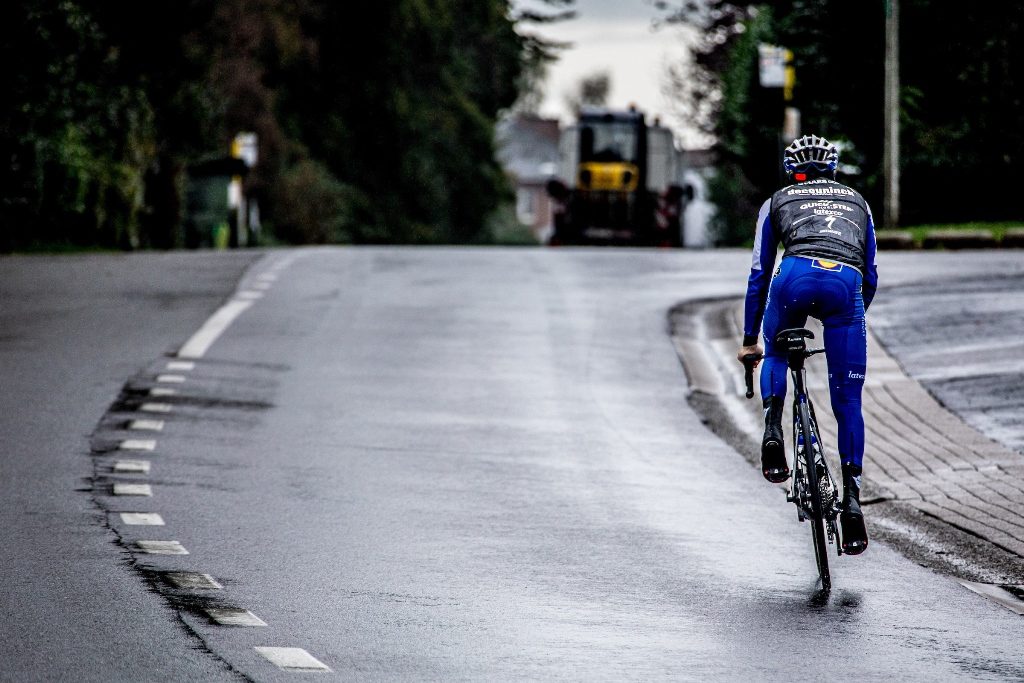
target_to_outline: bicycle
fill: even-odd
[[[824,348],[808,349],[805,340],[815,338],[811,331],[800,327],[780,331],[775,338],[775,343],[787,351],[787,362],[793,381],[793,409],[794,421],[792,447],[793,459],[791,487],[787,492],[787,501],[795,504],[799,522],[810,521],[816,562],[823,591],[831,591],[831,580],[828,563],[828,544],[835,545],[838,556],[843,554],[837,521],[841,505],[839,489],[825,456],[812,404],[806,389],[805,359],[823,352]],[[758,354],[748,354],[742,358],[745,369],[746,395],[748,399],[753,397],[753,369],[762,356]]]

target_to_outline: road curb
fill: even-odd
[[[1024,550],[1024,458],[975,430],[941,404],[908,375],[869,330],[868,373],[864,394],[867,450],[865,457],[864,500],[884,504],[868,508],[876,511],[892,505],[909,507],[930,520],[941,522],[950,532],[944,542],[969,548],[976,566],[965,570],[971,558],[952,569],[959,578],[981,577],[989,581],[994,575],[1013,583],[1023,575],[1020,563]],[[733,298],[687,302],[670,312],[671,333],[691,387],[691,404],[703,414],[708,425],[755,465],[763,425],[759,397],[746,401],[741,366],[733,358],[742,333],[742,299]],[[835,453],[836,429],[828,395],[824,360],[811,360],[808,365],[810,390],[833,465],[839,466]],[[979,560],[977,549],[979,539],[990,547]],[[812,319],[808,325],[821,341],[821,330]],[[951,556],[935,562],[948,572]],[[901,520],[903,532],[912,536],[921,530],[908,530]],[[908,516],[905,511],[898,515],[903,521]],[[785,420],[791,420],[788,406]]]

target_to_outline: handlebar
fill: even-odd
[[[749,399],[753,397],[753,370],[757,363],[763,358],[763,354],[747,354],[743,356],[743,363],[745,372],[746,394],[746,398]]]

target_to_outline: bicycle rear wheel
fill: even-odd
[[[810,522],[816,562],[823,591],[831,591],[831,581],[828,560],[828,549],[825,536],[824,519],[824,506],[821,495],[817,472],[814,461],[814,450],[812,446],[810,418],[807,401],[800,401],[798,405],[799,409],[799,427],[803,435],[804,450],[802,455],[808,486],[812,511]]]

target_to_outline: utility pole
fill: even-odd
[[[899,0],[885,0],[886,19],[885,28],[885,63],[884,106],[885,110],[884,141],[884,185],[885,189],[883,227],[896,227],[899,222],[900,208],[899,143],[899,114],[900,110],[899,93]]]

